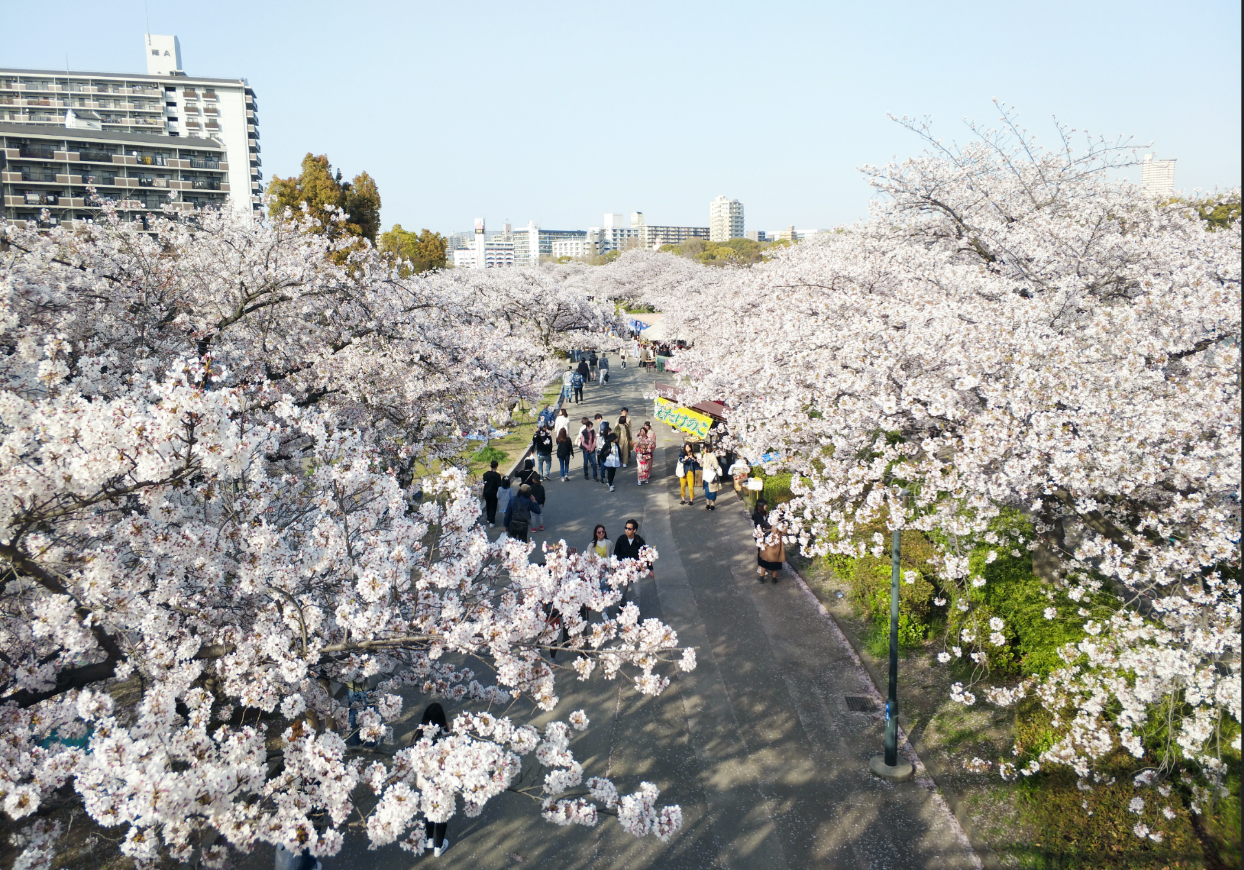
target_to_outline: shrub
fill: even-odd
[[[490,463],[493,461],[502,462],[507,458],[507,454],[503,451],[497,448],[486,445],[470,457],[471,461],[481,463]]]

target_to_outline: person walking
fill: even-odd
[[[570,461],[574,454],[574,447],[568,434],[567,429],[558,429],[556,447],[557,456],[559,463],[559,469],[562,482],[567,482],[569,475]]]
[[[483,488],[482,493],[485,504],[485,513],[489,528],[494,528],[498,503],[498,495],[504,479],[497,470],[498,462],[494,459],[490,464],[490,469],[482,475]]]
[[[602,484],[607,484],[605,467],[604,463],[607,449],[610,444],[610,437],[611,433],[609,424],[601,419],[601,415],[597,414],[597,418],[599,421],[597,443],[598,443],[597,456],[597,462],[600,469],[601,479]]]
[[[586,382],[589,379],[591,370],[586,355],[580,357],[580,359],[576,370],[581,374]]]
[[[617,437],[622,467],[628,467],[632,442],[632,436],[627,409],[623,408],[616,425],[613,430]]]
[[[602,354],[598,363],[600,385],[607,385],[609,378],[609,363],[607,355]]]
[[[722,470],[716,454],[706,448],[702,453],[702,477],[707,511],[714,511],[717,494],[721,488]]]
[[[622,369],[626,369],[627,365],[627,352],[624,348],[620,352],[620,365]]]
[[[594,528],[591,542],[585,552],[588,561],[596,561],[608,559],[613,548],[613,542],[608,538],[606,528],[601,524],[597,524]]]
[[[680,483],[680,504],[694,505],[695,485],[695,472],[700,470],[700,464],[689,442],[684,442],[682,448],[676,468]]]
[[[420,739],[429,739],[434,745],[448,734],[448,721],[442,705],[434,702],[428,705],[423,714],[420,727],[412,737],[411,743],[413,747]],[[449,842],[446,837],[447,822],[435,823],[429,820],[425,822],[425,837],[432,847],[434,857],[440,857],[449,846]],[[425,791],[433,787],[433,783],[427,781],[422,774],[417,774],[416,781],[417,788],[421,791]]]
[[[580,404],[583,399],[583,389],[585,380],[585,376],[579,371],[574,371],[571,376],[571,384],[574,400],[576,404]]]
[[[555,415],[553,411],[547,403],[539,413],[537,419],[537,426],[543,425],[547,428],[552,428]]]
[[[588,360],[590,375],[590,379],[595,382],[597,380],[598,360],[597,354],[595,350],[589,352]]]
[[[777,583],[779,570],[781,572],[785,558],[785,553],[781,527],[775,528],[768,519],[768,504],[763,500],[758,500],[752,516],[753,526],[758,530],[757,541],[758,553],[757,558],[759,582],[763,582],[771,575],[773,583]]]
[[[538,474],[543,477],[547,477],[551,467],[551,460],[553,448],[553,439],[548,429],[541,425],[533,437],[532,443],[536,461],[536,469]]]
[[[568,413],[565,408],[559,408],[557,414],[554,420],[553,427],[553,437],[555,441],[559,431],[568,431],[569,423]]]
[[[518,495],[510,499],[504,517],[504,523],[507,535],[512,538],[526,542],[528,535],[532,514],[540,513],[540,507],[531,496],[531,486],[525,483],[520,485]]]
[[[649,422],[645,422],[636,435],[634,446],[637,466],[637,477],[638,485],[643,485],[649,481],[655,445],[655,438],[651,430]]]
[[[566,371],[562,377],[563,389],[562,391],[563,401],[570,401],[573,390],[572,384],[574,371],[572,366],[568,365]]]
[[[542,532],[544,528],[543,514],[546,501],[546,493],[543,483],[543,476],[536,474],[529,485],[530,487],[530,496],[535,502],[538,508],[535,512],[539,519],[540,525],[535,529]]]
[[[613,555],[621,559],[628,559],[640,561],[640,549],[647,545],[645,541],[638,533],[638,520],[632,518],[627,520],[625,524],[625,535],[618,540],[614,546]],[[620,605],[624,607],[629,600],[637,599],[637,590],[633,593],[630,586],[622,590],[622,597]],[[645,567],[649,576],[654,576],[651,563],[642,561],[640,566]]]
[[[609,490],[611,492],[615,491],[614,481],[617,470],[621,466],[620,454],[615,433],[611,432],[607,434],[603,465],[607,477]]]
[[[596,455],[597,447],[597,437],[596,430],[587,418],[583,418],[578,438],[579,445],[583,458],[583,472],[585,480],[589,480],[589,469],[591,473],[591,480],[600,480],[599,468]]]

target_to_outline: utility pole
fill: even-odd
[[[871,757],[869,765],[870,771],[883,778],[898,781],[908,779],[914,771],[912,764],[898,755],[897,727],[898,705],[897,697],[899,606],[901,570],[901,531],[905,515],[897,523],[892,535],[892,576],[889,673],[884,755]],[[908,490],[899,488],[896,493],[900,507],[905,512]]]

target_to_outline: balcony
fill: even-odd
[[[193,99],[198,99],[198,94],[196,90],[190,88],[186,88],[183,92],[184,98],[188,100]]]
[[[208,100],[215,101],[219,98],[214,90],[205,90],[203,94],[203,99]]]
[[[36,168],[22,167],[20,174],[21,180],[25,182],[52,183],[56,183],[56,173],[43,171]]]
[[[49,193],[45,194],[32,192],[26,192],[24,195],[24,203],[27,205],[59,205],[60,201],[60,197],[56,194]]]
[[[52,146],[30,145],[24,144],[19,147],[19,156],[27,158],[49,160],[54,159],[55,150]]]
[[[220,161],[197,159],[192,158],[189,161],[191,168],[197,169],[220,170],[221,166]]]
[[[193,190],[221,190],[221,182],[216,179],[194,179],[192,183]]]
[[[136,161],[138,165],[159,166],[168,166],[168,158],[163,155],[138,155]]]
[[[112,152],[95,150],[81,150],[78,152],[80,161],[112,163],[114,155]]]

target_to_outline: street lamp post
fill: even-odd
[[[898,707],[897,697],[899,608],[901,563],[901,522],[892,533],[892,573],[889,672],[884,754],[870,758],[870,770],[882,778],[901,781],[910,777],[914,771],[912,764],[898,755],[897,725]],[[897,495],[901,505],[905,507],[908,490],[898,488]]]

